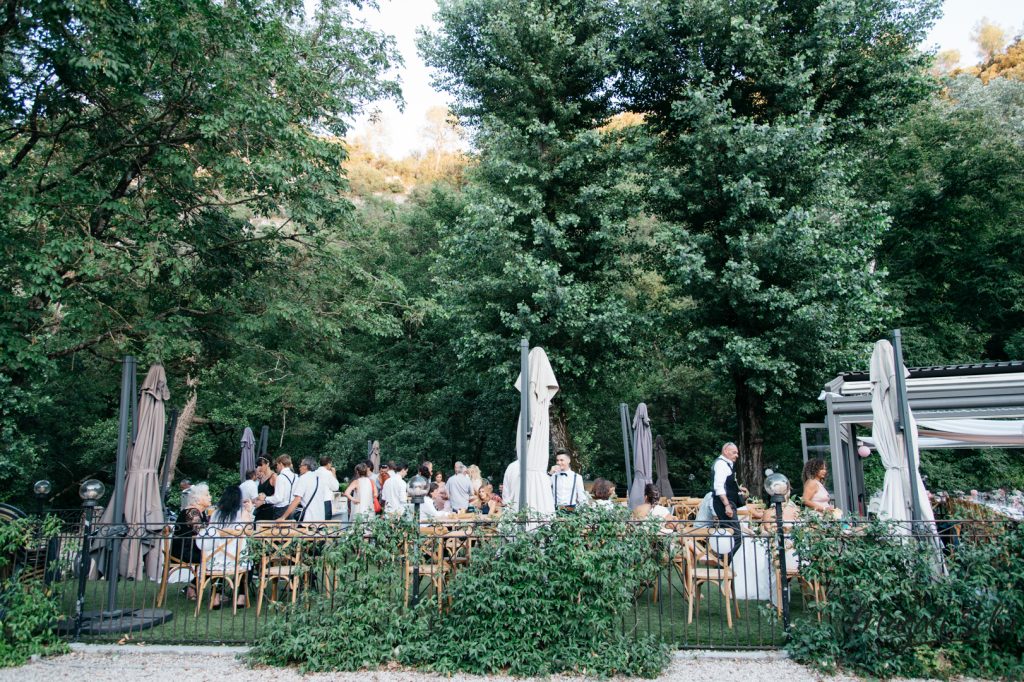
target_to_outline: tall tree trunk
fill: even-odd
[[[763,429],[766,413],[764,398],[748,385],[745,377],[738,376],[734,378],[735,392],[735,403],[739,427],[739,442],[738,481],[749,489],[750,495],[761,497],[764,478],[763,453]]]
[[[554,463],[554,458],[559,450],[566,450],[570,456],[572,468],[578,472],[586,463],[579,461],[578,454],[573,444],[567,425],[567,417],[563,409],[552,409],[550,424],[551,458],[549,465]]]

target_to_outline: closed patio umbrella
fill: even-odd
[[[658,486],[660,494],[664,497],[671,498],[675,496],[669,480],[667,457],[667,450],[664,438],[660,435],[655,439],[654,448],[654,456],[658,478],[656,484]]]
[[[165,520],[160,496],[158,466],[164,441],[165,419],[165,402],[170,397],[163,365],[156,364],[151,366],[141,387],[138,413],[137,436],[130,449],[126,474],[124,514],[124,522],[128,529],[128,539],[121,544],[118,573],[125,578],[142,579],[145,572],[153,581],[159,578],[159,538]],[[113,505],[108,505],[101,520],[104,524],[113,522]]]
[[[870,371],[872,412],[872,438],[885,470],[879,517],[900,522],[897,532],[910,533],[913,517],[911,484],[904,440],[896,428],[899,412],[896,392],[894,351],[891,343],[884,339],[877,342],[872,353]],[[918,489],[918,499],[924,502],[918,512],[918,519],[931,523],[930,530],[934,532],[934,517],[931,507],[926,501],[928,497],[918,469],[914,476]],[[916,420],[907,407],[908,431],[916,436],[917,432]],[[915,436],[911,453],[914,467],[919,468],[919,453]]]
[[[256,442],[254,434],[250,427],[245,427],[241,441],[240,468],[240,478],[241,482],[245,481],[247,472],[256,468],[255,461],[255,450]]]
[[[381,449],[379,441],[374,440],[371,446],[370,453],[370,458],[373,468],[373,473],[379,473],[380,469],[381,453]]]
[[[634,436],[633,440],[634,468],[633,482],[628,494],[628,503],[630,508],[634,509],[644,503],[644,491],[647,484],[652,484],[652,435],[650,421],[646,404],[641,402],[636,409],[632,425]]]
[[[527,383],[531,429],[526,454],[526,496],[524,500],[515,500],[516,509],[524,507],[542,515],[554,514],[554,503],[547,469],[550,457],[550,422],[549,411],[552,399],[560,389],[545,351],[535,346],[529,353],[529,375]],[[523,378],[521,373],[515,383],[517,390],[523,391]],[[517,459],[524,455],[519,451],[521,440],[518,436],[518,431],[521,426],[517,426]],[[513,486],[519,487],[518,476],[514,476]],[[519,419],[516,425],[522,425]]]

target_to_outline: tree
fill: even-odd
[[[872,266],[873,253],[889,222],[881,205],[858,195],[853,185],[866,132],[897,122],[932,89],[926,71],[929,60],[915,49],[937,12],[936,1],[863,0],[838,6],[818,0],[776,2],[710,0],[698,3],[638,2],[624,4],[621,91],[631,109],[645,114],[660,143],[650,177],[651,203],[664,223],[657,234],[663,275],[680,303],[675,315],[689,362],[704,362],[729,381],[734,398],[741,450],[741,478],[754,490],[763,480],[764,425],[769,412],[794,396],[816,394],[822,383],[845,365],[887,318],[879,274]]]
[[[439,31],[420,40],[427,63],[438,71],[437,84],[456,98],[455,112],[475,133],[477,164],[468,173],[464,210],[442,241],[438,277],[441,310],[450,318],[454,346],[463,370],[476,378],[473,393],[491,410],[493,424],[510,423],[517,402],[511,386],[517,367],[519,337],[529,337],[532,346],[544,346],[563,388],[553,426],[556,444],[587,456],[591,434],[581,427],[574,442],[568,431],[570,416],[585,394],[597,390],[609,377],[608,369],[627,348],[631,327],[625,288],[630,279],[630,219],[636,212],[637,189],[623,159],[631,151],[630,131],[598,131],[613,112],[609,82],[614,76],[614,25],[606,3],[595,0],[447,0],[439,4]],[[506,460],[513,446],[511,426],[490,448]],[[614,418],[614,398],[606,407],[610,420]]]
[[[974,27],[971,33],[971,40],[977,44],[979,58],[983,62],[991,62],[997,54],[1003,50],[1008,41],[1008,34],[1004,28],[984,17]]]
[[[76,441],[99,422],[78,422],[78,413],[101,419],[92,406],[73,403],[63,445],[55,445],[53,423],[39,418],[67,401],[61,390],[75,390],[67,376],[104,376],[122,352],[135,352],[144,362],[161,359],[178,381],[223,367],[236,352],[281,360],[274,335],[290,329],[311,344],[337,343],[339,334],[372,307],[374,289],[312,298],[310,289],[342,281],[364,284],[356,259],[344,247],[353,206],[343,199],[345,147],[337,142],[365,101],[397,94],[397,85],[381,77],[395,57],[392,41],[357,24],[346,0],[327,0],[307,20],[302,2],[269,0],[241,3],[210,2],[56,3],[31,1],[12,3],[0,32],[4,86],[0,101],[2,248],[0,271],[0,383],[4,405],[0,426],[8,476],[25,476],[40,461],[38,454]],[[296,268],[309,268],[308,278],[292,278]]]

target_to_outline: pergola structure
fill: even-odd
[[[919,426],[919,446],[921,450],[943,448],[1024,447],[1024,423],[1009,424],[1004,420],[1024,418],[1024,361],[911,368],[906,382],[909,405]],[[826,402],[827,412],[824,426],[827,430],[836,507],[864,515],[867,503],[861,459],[857,454],[858,440],[870,442],[872,417],[870,380],[867,372],[847,372],[839,375],[825,386],[820,398]],[[807,459],[808,445],[805,431],[803,459]]]

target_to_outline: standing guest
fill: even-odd
[[[324,510],[324,520],[330,520],[333,516],[333,495],[339,490],[340,486],[336,476],[336,472],[333,466],[331,457],[325,455],[320,458],[320,465],[315,472],[320,482],[319,498]]]
[[[374,512],[373,500],[376,495],[375,487],[369,476],[369,466],[364,462],[356,465],[354,472],[355,477],[343,493],[351,504],[351,512],[350,521],[359,518],[369,518],[373,516]]]
[[[299,468],[299,476],[292,489],[292,499],[277,521],[285,522],[294,520],[301,523],[320,522],[325,521],[325,510],[320,493],[320,480],[316,472],[317,464],[315,459],[311,457],[306,457],[301,460]]]
[[[556,458],[556,471],[551,477],[552,492],[556,509],[573,509],[578,505],[586,503],[588,498],[582,477],[570,469],[570,456],[565,452],[559,452]]]
[[[417,473],[429,482],[430,482],[432,477],[430,468],[425,464],[421,464],[419,468]]]
[[[247,500],[251,502],[259,497],[259,487],[257,473],[255,469],[246,471],[245,480],[239,486],[242,496],[243,501]]]
[[[186,478],[179,481],[180,495],[180,509],[184,510],[190,506],[190,501],[189,499],[192,487],[192,483],[190,479]]]
[[[472,481],[461,462],[456,462],[456,474],[449,479],[446,486],[452,510],[457,513],[465,512],[468,507],[470,502],[470,498],[473,494]]]
[[[802,501],[806,507],[821,512],[832,512],[834,508],[830,501],[830,496],[824,484],[829,472],[824,459],[818,458],[808,459],[802,471],[803,487]]]
[[[431,461],[425,460],[420,463],[420,468],[421,472],[426,467],[427,474],[423,476],[429,481],[433,478],[433,466]]]
[[[194,486],[190,485],[189,506],[181,510],[175,522],[171,542],[170,551],[171,555],[180,561],[191,564],[198,564],[201,559],[201,551],[196,542],[196,538],[208,522],[208,510],[211,504],[211,499],[207,483],[199,483]],[[187,599],[195,600],[197,595],[195,579],[186,588]]]
[[[433,478],[433,482],[439,485],[441,485],[445,483],[444,475],[440,470],[434,474]]]
[[[271,505],[260,505],[259,500],[274,495],[277,474],[273,471],[269,458],[260,456],[256,461],[256,472],[258,480],[258,496],[254,504],[256,508],[254,514],[256,521],[269,521],[274,519],[274,507]]]
[[[406,464],[399,462],[391,462],[391,474],[381,490],[381,499],[384,505],[384,513],[390,515],[399,515],[404,513],[407,502],[407,485],[404,479],[408,468]]]
[[[475,465],[470,465],[466,470],[466,474],[470,479],[472,486],[472,494],[476,494],[483,483],[483,478],[479,466]]]
[[[291,468],[292,464],[291,458],[286,453],[276,457],[275,464],[277,473],[273,496],[257,498],[257,506],[269,505],[273,507],[272,519],[280,519],[291,502],[294,496],[292,490],[297,478]]]
[[[378,492],[383,492],[383,487],[391,474],[391,463],[381,463],[380,470],[376,483],[377,481]]]
[[[222,495],[207,527],[200,534],[196,544],[207,554],[211,554],[207,568],[212,571],[232,571],[236,564],[243,561],[247,542],[242,532],[253,519],[251,514],[252,504],[242,499],[242,495],[238,486],[228,486]],[[240,594],[240,584],[234,587],[239,600],[237,607],[246,607],[245,594]],[[219,594],[213,597],[213,608],[217,609],[222,605],[222,601],[230,601]]]
[[[738,484],[735,477],[734,467],[739,455],[738,448],[734,443],[728,442],[723,445],[720,456],[714,461],[712,468],[712,479],[713,507],[715,514],[718,518],[718,525],[725,528],[731,532],[733,536],[732,548],[729,554],[730,563],[741,545],[741,529],[737,509],[745,504],[744,492]]]

